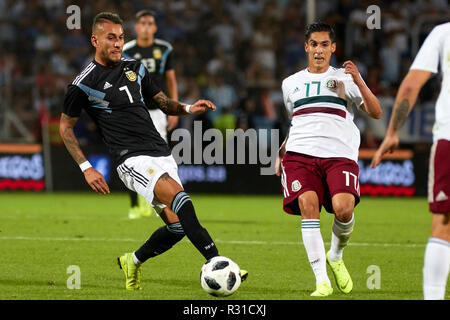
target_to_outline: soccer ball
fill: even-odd
[[[216,256],[205,263],[202,267],[200,275],[201,283],[202,288],[208,293],[217,297],[222,297],[231,295],[238,289],[241,283],[240,270],[239,266],[234,261],[227,257],[221,256]]]

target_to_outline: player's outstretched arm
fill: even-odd
[[[374,168],[380,163],[384,154],[393,152],[398,147],[399,143],[398,132],[412,109],[417,99],[419,92],[423,86],[431,76],[431,72],[420,70],[410,70],[402,82],[399,89],[396,97],[392,114],[386,135],[380,146],[375,153],[371,163],[371,167]]]
[[[78,119],[77,117],[71,117],[63,113],[62,112],[60,120],[60,130],[59,128],[60,135],[67,149],[78,165],[88,161],[87,160],[81,149],[78,141],[74,133],[73,129]],[[91,167],[84,170],[83,171],[85,178],[87,182],[95,192],[106,194],[110,192],[107,184],[102,174],[93,168]]]
[[[216,106],[212,102],[208,100],[199,100],[192,105],[184,104],[178,101],[173,100],[167,97],[163,92],[160,92],[153,97],[153,98],[156,103],[161,110],[165,113],[169,115],[185,115],[191,113],[196,114],[200,114],[205,112],[209,110],[216,111]]]

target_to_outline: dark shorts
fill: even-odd
[[[334,195],[340,193],[349,193],[354,195],[355,199],[355,206],[359,203],[360,199],[359,186],[359,168],[357,163],[347,158],[320,158],[292,152],[286,152],[282,160],[282,170],[281,181],[283,189],[283,207],[284,211],[290,214],[300,215],[300,209],[298,203],[298,197],[303,193],[307,191],[315,191],[319,199],[319,210],[324,206],[328,213],[334,213],[331,200]]]
[[[428,185],[428,199],[430,211],[434,213],[443,213],[450,212],[450,141],[442,139],[434,143],[431,149],[430,155]]]

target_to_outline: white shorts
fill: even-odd
[[[149,110],[149,113],[156,129],[163,139],[167,142],[167,116],[164,112],[159,109],[155,109],[153,110]]]
[[[146,199],[146,200],[157,212],[167,206],[158,201],[154,196],[154,188],[159,178],[165,173],[166,173],[182,187],[181,181],[178,175],[178,167],[172,155],[165,157],[154,157],[142,155],[140,156],[132,157],[127,159],[117,167],[117,171],[120,178],[128,189],[136,192]]]

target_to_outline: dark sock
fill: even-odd
[[[161,227],[154,232],[151,236],[139,249],[135,251],[135,255],[138,260],[142,263],[148,259],[154,257],[163,253],[171,248],[184,237],[184,233],[180,223],[178,222]]]
[[[218,250],[215,245],[207,230],[202,227],[197,219],[193,205],[188,194],[181,190],[173,199],[171,209],[178,215],[182,227],[186,235],[197,249],[205,258],[207,260],[219,255]]]
[[[138,200],[137,193],[133,191],[129,191],[130,198],[131,202],[131,207],[135,207],[138,206]]]

